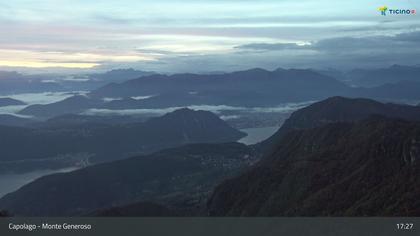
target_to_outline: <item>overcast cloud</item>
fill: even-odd
[[[225,0],[221,1],[187,0],[182,1],[166,0],[144,1],[125,0],[119,1],[46,0],[42,1],[18,0],[0,4],[0,28],[2,32],[0,39],[0,69],[42,69],[53,70],[57,67],[80,70],[104,70],[122,67],[127,67],[164,72],[196,72],[227,71],[257,67],[272,69],[278,67],[326,67],[347,68],[366,66],[384,66],[392,64],[420,64],[419,58],[420,24],[419,14],[407,16],[381,16],[377,8],[386,4],[389,8],[420,9],[415,1],[343,1],[321,0],[245,1]]]

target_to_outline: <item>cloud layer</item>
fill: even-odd
[[[420,27],[419,15],[405,16],[381,16],[376,8],[385,4],[401,8],[416,9],[410,2],[380,1],[363,1],[359,0],[348,2],[325,0],[312,1],[308,0],[298,1],[239,1],[235,0],[213,1],[196,0],[176,1],[172,0],[140,1],[129,0],[119,1],[46,0],[42,1],[18,0],[8,3],[0,3],[0,28],[2,32],[0,39],[0,67],[28,67],[47,68],[54,67],[107,69],[132,66],[141,69],[172,72],[191,71],[225,71],[258,66],[269,69],[280,66],[287,67],[334,67],[336,62],[339,66],[355,66],[355,60],[369,61],[372,66],[393,63],[419,63],[413,54],[417,52],[412,48],[417,45]],[[392,57],[388,51],[392,49]]]

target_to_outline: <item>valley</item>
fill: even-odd
[[[0,158],[0,208],[18,216],[310,216],[406,216],[417,215],[415,196],[417,190],[409,191],[407,184],[416,182],[418,128],[420,108],[410,104],[417,104],[419,99],[415,80],[361,87],[348,86],[349,76],[345,83],[321,72],[309,70],[274,70],[252,69],[243,71],[210,75],[188,74],[161,75],[156,73],[144,75],[136,79],[121,80],[87,91],[43,91],[2,96],[4,105],[0,107],[0,142],[2,146]],[[415,209],[405,213],[397,204]],[[355,194],[351,189],[372,189]],[[382,209],[376,206],[375,201],[390,207]],[[382,193],[392,197],[388,200],[382,199]],[[129,70],[109,73],[135,73]],[[404,197],[398,198],[390,189]]]

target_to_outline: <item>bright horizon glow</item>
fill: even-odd
[[[75,69],[73,68],[86,69],[93,68],[100,65],[99,63],[67,63],[47,62],[43,62],[37,61],[39,62],[33,61],[6,61],[0,60],[0,66],[14,67],[18,67],[39,68],[52,68],[56,67],[65,68],[70,68]]]
[[[101,65],[100,62],[102,61],[123,62],[152,61],[156,58],[149,56],[144,56],[140,54],[124,53],[126,54],[117,54],[114,52],[91,53],[68,52],[46,51],[16,50],[4,50],[0,49],[0,57],[9,58],[6,60],[0,60],[0,66],[13,67],[42,68],[60,68],[83,69],[90,69]]]

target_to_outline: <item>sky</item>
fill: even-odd
[[[420,1],[414,0],[369,1],[363,0],[342,1],[322,0],[277,0],[273,1],[223,0],[156,0],[152,1],[130,0],[111,1],[61,0],[15,0],[0,2],[0,69],[5,70],[30,71],[61,71],[66,70],[75,71],[106,70],[131,67],[136,69],[163,72],[208,72],[231,71],[259,67],[267,69],[284,68],[329,68],[346,69],[364,67],[380,67],[395,64],[420,65],[420,13],[412,15],[392,15],[382,16],[378,8],[385,5],[390,9],[414,9],[420,12]]]

